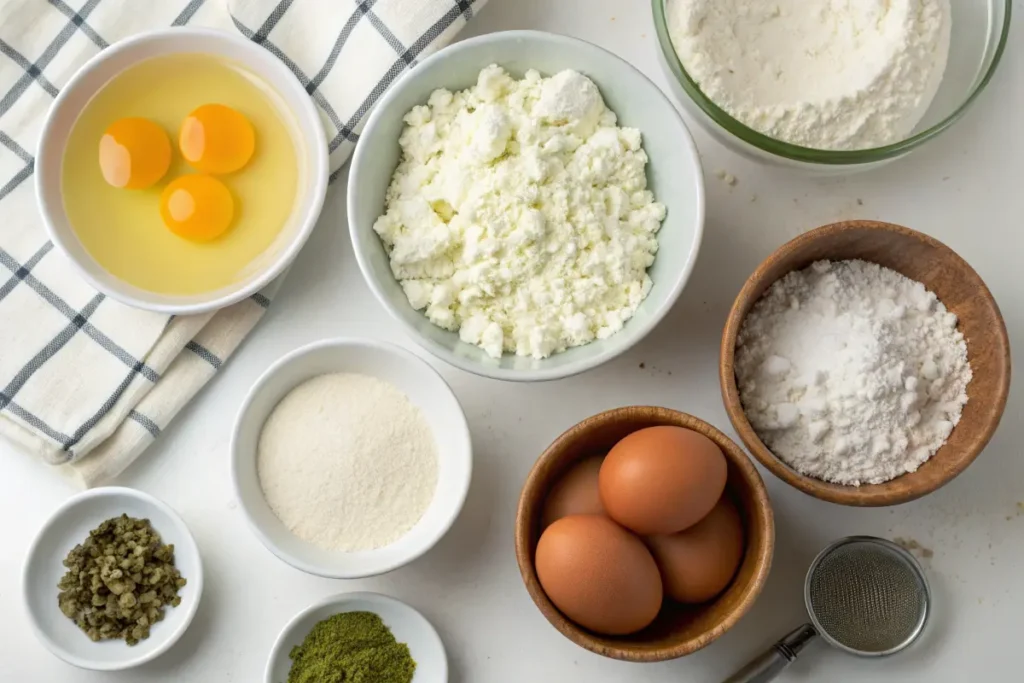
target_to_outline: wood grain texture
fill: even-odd
[[[979,455],[996,430],[1005,407],[1010,384],[1011,364],[1009,343],[1005,324],[993,296],[970,265],[944,244],[924,234],[897,225],[872,221],[849,221],[819,227],[792,240],[771,254],[749,277],[733,304],[723,334],[720,353],[720,382],[726,410],[741,439],[758,460],[776,476],[811,496],[834,503],[855,506],[886,506],[908,502],[936,490],[960,474]],[[965,336],[973,378],[967,388],[968,402],[948,441],[918,470],[881,484],[855,487],[825,482],[798,473],[772,454],[755,433],[742,408],[734,370],[734,348],[742,322],[754,304],[773,283],[786,274],[822,259],[835,260],[860,259],[883,265],[925,285],[958,319],[958,327]]]
[[[542,613],[555,628],[576,644],[600,655],[628,661],[651,662],[677,658],[701,649],[731,628],[749,609],[761,591],[769,573],[774,547],[774,520],[766,488],[754,464],[742,449],[721,432],[705,422],[687,414],[659,407],[625,407],[598,414],[579,423],[558,437],[538,459],[527,478],[521,493],[515,527],[515,540],[517,560],[527,590]],[[667,600],[654,623],[640,632],[627,636],[606,636],[593,633],[569,621],[548,599],[539,582],[534,565],[534,552],[541,533],[541,516],[545,499],[555,482],[576,462],[590,455],[606,453],[620,438],[640,429],[659,425],[674,425],[694,430],[708,437],[721,448],[728,462],[727,492],[740,510],[744,525],[746,546],[743,562],[729,587],[712,602],[701,605],[680,605]]]

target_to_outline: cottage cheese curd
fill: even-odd
[[[546,79],[532,69],[519,81],[494,64],[480,72],[476,86],[461,92],[435,90],[427,104],[410,110],[400,141],[403,155],[387,193],[386,212],[373,226],[389,252],[391,268],[412,306],[441,328],[458,332],[463,341],[478,345],[495,359],[505,352],[540,358],[614,334],[622,328],[652,288],[647,268],[653,263],[658,246],[656,235],[667,211],[647,189],[645,167],[647,160],[638,129],[620,128],[593,81],[570,69]]]

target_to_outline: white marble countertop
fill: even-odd
[[[1017,20],[1001,70],[973,110],[947,134],[907,159],[862,176],[824,181],[787,175],[741,160],[695,130],[708,178],[708,222],[698,264],[678,305],[653,334],[622,358],[579,377],[541,385],[501,384],[438,365],[466,408],[476,446],[474,480],[464,512],[446,538],[426,556],[406,568],[372,580],[343,582],[307,576],[275,559],[250,532],[235,502],[229,481],[227,447],[232,420],[247,389],[272,360],[306,342],[337,335],[373,336],[413,346],[366,289],[353,258],[345,220],[344,177],[332,190],[319,225],[260,328],[196,400],[118,482],[157,495],[181,512],[205,554],[206,589],[196,620],[172,651],[140,669],[110,675],[76,670],[53,657],[35,640],[23,616],[20,573],[29,542],[48,515],[74,491],[67,482],[43,465],[0,443],[0,679],[14,683],[260,682],[269,648],[286,621],[309,604],[336,591],[373,590],[395,595],[418,608],[436,625],[449,650],[453,683],[718,681],[804,618],[801,590],[806,565],[819,549],[836,537],[860,532],[914,540],[934,553],[924,562],[935,593],[933,618],[924,637],[905,653],[880,661],[861,661],[817,644],[780,681],[885,681],[942,683],[1021,680],[1018,654],[1024,598],[1024,424],[1021,374],[1014,379],[1003,425],[979,460],[958,479],[926,499],[894,509],[862,510],[833,506],[805,496],[765,473],[776,513],[777,547],[771,579],[751,612],[727,635],[693,657],[641,666],[604,659],[574,646],[546,623],[522,587],[513,551],[513,521],[520,486],[538,453],[563,429],[600,410],[626,404],[659,404],[693,413],[733,434],[720,400],[717,378],[718,338],[729,306],[744,279],[773,248],[802,231],[839,219],[870,218],[902,223],[938,237],[964,256],[985,279],[1002,308],[1019,365],[1024,341],[1024,292],[1019,261],[1024,250],[1024,143],[1020,114],[1024,107],[1024,27]],[[604,46],[632,62],[664,88],[646,0],[490,0],[464,36],[519,27],[573,34]],[[715,177],[719,169],[737,176],[733,187]]]

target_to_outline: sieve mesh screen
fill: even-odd
[[[820,631],[829,638],[850,649],[866,654],[876,654],[899,648],[914,638],[920,630],[927,610],[928,595],[923,580],[914,566],[898,553],[884,545],[868,541],[854,541],[837,547],[824,556],[814,569],[808,583],[808,606]]]

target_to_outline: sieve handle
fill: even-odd
[[[799,654],[813,638],[817,635],[815,630],[811,624],[804,624],[785,636],[765,652],[722,683],[767,683],[775,679]]]

